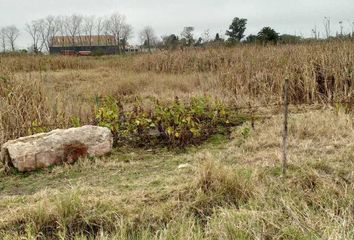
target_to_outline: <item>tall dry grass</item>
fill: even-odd
[[[327,42],[312,43],[293,45],[266,46],[254,45],[242,45],[231,48],[223,47],[193,49],[182,51],[165,51],[131,56],[79,57],[22,55],[0,55],[0,77],[11,83],[14,87],[12,95],[0,96],[4,106],[8,105],[13,108],[11,117],[17,127],[27,126],[29,121],[35,121],[32,117],[26,120],[19,114],[18,107],[34,116],[38,114],[35,105],[46,107],[45,112],[59,112],[67,116],[76,116],[89,121],[95,97],[113,96],[128,104],[138,97],[145,101],[172,101],[176,95],[182,99],[198,95],[209,95],[221,99],[226,103],[239,106],[258,105],[278,103],[282,102],[282,86],[285,78],[290,79],[290,103],[317,103],[343,101],[353,102],[354,60],[354,46],[352,41],[334,41]],[[1,107],[0,112],[3,116],[9,113],[8,107]],[[24,99],[31,97],[36,103],[29,104]],[[8,121],[2,121],[2,128],[8,128]],[[57,115],[50,113],[52,122],[56,123],[55,119]],[[19,136],[17,129],[12,137]],[[42,84],[33,88],[28,86]],[[17,101],[24,101],[23,103],[13,103]],[[40,121],[44,116],[38,116]],[[4,82],[0,79],[0,86]],[[10,105],[5,102],[12,101]]]
[[[133,59],[132,68],[136,71],[152,71],[160,73],[171,73],[175,74],[197,72],[211,72],[215,74],[215,87],[232,92],[237,100],[244,98],[251,100],[265,103],[280,100],[284,78],[290,79],[290,91],[291,101],[300,103],[305,102],[311,103],[315,101],[328,100],[342,100],[350,97],[352,90],[352,83],[354,79],[354,56],[353,45],[352,41],[342,42],[313,43],[298,45],[264,46],[254,45],[240,46],[232,48],[211,48],[180,52],[162,52],[151,55],[140,56]]]
[[[0,84],[0,103],[1,107],[0,112],[0,145],[8,140],[40,132],[44,132],[58,128],[64,128],[70,126],[70,118],[65,111],[65,106],[60,105],[56,99],[49,101],[49,97],[43,86],[43,82],[39,80],[33,81],[11,81],[3,80]]]
[[[95,63],[94,59],[85,59],[76,57],[60,56],[33,55],[19,54],[17,55],[0,55],[0,72],[12,72],[10,73],[19,72],[47,71],[55,71],[67,69],[86,69],[94,67]]]
[[[232,93],[236,99],[245,98],[250,101],[261,101],[265,103],[272,101],[278,101],[281,96],[282,85],[285,78],[290,78],[291,100],[297,102],[310,102],[326,100],[340,100],[349,98],[352,90],[354,56],[353,41],[337,41],[291,45],[270,46],[250,45],[239,46],[232,48],[223,47],[198,49],[181,51],[164,51],[151,54],[145,54],[134,56],[112,56],[97,58],[87,58],[52,56],[18,56],[0,57],[1,69],[11,72],[72,69],[72,70],[100,68],[143,73],[150,72],[165,74],[182,75],[188,73],[212,73],[215,79],[213,87],[220,88]]]
[[[76,57],[46,56],[10,56],[0,57],[1,66],[0,71],[14,72],[53,71],[68,69],[74,70],[100,68],[104,68],[108,71],[128,71],[138,73],[152,72],[164,74],[182,75],[188,73],[211,73],[214,79],[212,83],[214,88],[220,88],[233,94],[235,99],[267,103],[271,101],[280,101],[283,81],[286,77],[290,79],[290,93],[292,102],[310,102],[328,100],[341,100],[349,98],[352,90],[354,56],[353,41],[347,41],[338,41],[311,43],[292,45],[267,46],[255,45],[242,45],[231,48],[224,47],[195,49],[182,51],[164,51],[151,54],[143,54],[135,56],[117,56],[81,58]]]

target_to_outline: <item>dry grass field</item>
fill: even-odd
[[[0,239],[350,239],[354,238],[354,124],[352,111],[354,71],[354,43],[349,41],[269,46],[242,45],[231,48],[210,48],[126,56],[88,57],[84,58],[56,56],[0,56],[0,144],[10,139],[30,134],[34,124],[43,130],[73,126],[73,119],[80,119],[81,123],[93,123],[95,119],[95,100],[109,97],[119,100],[128,110],[133,108],[137,98],[147,109],[157,101],[168,104],[178,98],[186,103],[195,96],[206,96],[219,99],[227,107],[263,106],[253,114],[260,115],[254,126],[248,121],[231,128],[231,134],[215,134],[201,144],[188,146],[182,150],[161,147],[143,148],[127,145],[116,148],[110,156],[94,159],[81,159],[73,165],[64,165],[25,174],[0,172]],[[285,78],[290,80],[290,103],[304,105],[291,107],[289,123],[289,168],[286,177],[281,175],[281,151],[282,119],[280,107],[265,107],[282,102],[282,88]],[[241,108],[235,114],[244,114]]]

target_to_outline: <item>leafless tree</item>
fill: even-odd
[[[101,17],[100,17],[96,19],[95,30],[96,30],[96,34],[98,38],[97,40],[97,44],[100,45],[101,43],[101,39],[100,39],[102,34],[104,30],[104,19]]]
[[[26,31],[28,32],[32,39],[32,44],[33,50],[36,54],[37,53],[40,51],[39,46],[40,36],[41,38],[40,29],[40,22],[38,21],[33,21],[30,23],[26,24]]]
[[[75,15],[75,14],[65,18],[65,22],[64,23],[66,30],[70,37],[72,42],[72,46],[74,46],[76,45],[75,40],[76,37],[80,37],[80,33],[82,25],[83,19],[83,17],[78,15]]]
[[[352,22],[348,19],[345,21],[348,23],[348,27],[350,28],[349,32],[350,30],[349,36],[354,37],[354,22]]]
[[[331,19],[329,17],[325,17],[324,20],[324,24],[326,36],[326,38],[329,38],[331,35]]]
[[[312,32],[314,36],[314,37],[317,41],[318,38],[319,40],[320,34],[317,29],[317,28],[316,24],[315,26],[312,30]]]
[[[4,54],[6,51],[6,45],[7,47],[6,43],[6,39],[5,28],[1,28],[0,31],[0,39],[2,51]]]
[[[82,30],[86,37],[88,37],[89,45],[90,46],[92,46],[92,38],[94,34],[95,26],[95,16],[88,16],[83,18],[83,26]]]
[[[56,19],[56,23],[58,34],[61,36],[68,36],[67,29],[66,31],[65,23],[66,17],[62,16],[58,16]],[[62,47],[66,46],[65,45],[65,41],[62,41]]]
[[[124,26],[123,24],[121,38],[123,51],[125,52],[127,44],[128,44],[128,41],[131,37],[133,33],[133,29],[131,25],[127,24],[125,24]]]
[[[110,21],[107,19],[105,19],[102,24],[103,25],[102,32],[103,35],[107,35],[106,36],[111,34],[111,29],[110,31],[111,26],[110,25]],[[107,38],[103,38],[104,44],[106,45],[108,44],[107,40],[108,40]]]
[[[155,45],[157,41],[157,38],[153,29],[151,26],[146,26],[140,33],[140,38],[141,42],[144,46],[148,48],[149,52],[151,52],[151,47]]]
[[[211,40],[210,33],[210,29],[206,29],[203,33],[202,39],[203,37],[204,42],[210,42]]]
[[[114,36],[115,40],[115,44],[119,52],[120,52],[121,48],[121,39],[122,41],[124,31],[127,32],[126,30],[127,30],[126,18],[125,16],[118,13],[113,13],[105,22],[105,31],[110,34]]]
[[[12,51],[15,51],[15,42],[17,39],[20,33],[17,27],[13,25],[5,28],[4,32],[6,39],[8,42],[10,46]]]
[[[63,47],[69,44],[72,46],[84,45],[85,44],[92,46],[94,43],[99,45],[103,44],[114,44],[117,48],[118,51],[125,49],[128,39],[131,38],[133,29],[131,25],[127,24],[125,16],[118,13],[116,13],[106,18],[91,16],[84,17],[80,15],[62,16],[55,17],[51,16],[31,22],[26,25],[26,31],[31,35],[35,51],[40,51],[44,49],[49,52],[54,37],[58,35],[67,37],[57,44],[62,44]],[[114,36],[114,42],[109,38],[101,38],[102,34]],[[97,39],[94,40],[93,35],[97,35]]]
[[[60,30],[59,25],[61,22],[60,18],[51,16],[47,16],[46,18],[38,20],[38,29],[41,40],[41,42],[39,45],[39,50],[43,50],[43,46],[48,53],[49,49],[52,43],[53,38],[56,36],[59,31]]]

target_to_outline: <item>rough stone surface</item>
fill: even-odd
[[[1,160],[7,169],[13,167],[21,172],[25,172],[47,167],[62,163],[74,163],[79,157],[92,156],[104,156],[112,150],[113,142],[113,137],[110,130],[106,128],[94,126],[84,126],[79,128],[72,128],[63,130],[59,129],[46,133],[42,133],[9,141],[1,147]]]

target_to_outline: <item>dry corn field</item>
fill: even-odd
[[[79,57],[18,55],[0,55],[0,145],[8,140],[31,134],[35,128],[37,132],[75,126],[78,122],[96,124],[95,106],[99,100],[109,97],[115,99],[127,109],[133,109],[137,100],[147,109],[151,109],[156,102],[166,105],[177,100],[187,102],[194,97],[207,97],[220,100],[227,108],[262,106],[253,113],[258,117],[254,125],[246,120],[243,124],[229,128],[229,134],[214,134],[201,144],[188,146],[182,151],[163,147],[143,148],[127,145],[116,148],[110,156],[94,159],[81,159],[73,165],[64,165],[25,174],[0,171],[0,239],[253,239],[354,239],[354,127],[352,107],[354,103],[354,42],[348,40],[273,46],[249,45],[170,51],[125,56]],[[282,103],[283,82],[288,78],[290,103],[297,105],[290,108],[289,131],[289,167],[287,176],[281,176],[281,141],[282,119],[280,107],[267,107]],[[251,114],[240,109],[237,114]]]

